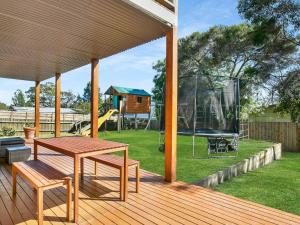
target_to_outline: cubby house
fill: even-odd
[[[151,110],[151,96],[149,93],[142,89],[138,89],[128,88],[122,87],[112,86],[108,88],[108,89],[105,93],[105,95],[109,95],[109,100],[108,98],[109,104],[111,109],[115,109],[119,111],[123,114],[149,114]]]

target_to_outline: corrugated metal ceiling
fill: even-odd
[[[65,72],[79,67],[88,64],[91,58],[104,58],[163,36],[169,28],[167,25],[121,0],[4,0],[0,0],[0,76],[3,77],[28,80],[43,80],[48,78],[54,76],[55,72]]]

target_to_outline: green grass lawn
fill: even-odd
[[[252,201],[289,212],[300,215],[300,153],[284,153],[282,160],[273,162],[273,163],[267,166],[233,179],[233,180],[220,185],[215,189],[217,190],[234,196]]]
[[[196,182],[209,175],[224,168],[242,160],[259,151],[271,146],[272,143],[263,141],[245,140],[240,142],[239,153],[237,158],[207,158],[207,142],[206,138],[196,138],[196,148],[197,158],[192,158],[192,137],[188,136],[178,136],[177,163],[177,179],[183,181],[191,183]],[[143,131],[122,131],[121,133],[115,132],[99,132],[99,137],[105,139],[129,144],[129,157],[141,161],[141,167],[146,170],[163,175],[164,175],[164,153],[159,151],[159,133],[154,131]]]

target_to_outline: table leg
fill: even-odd
[[[75,155],[74,162],[74,222],[77,223],[78,223],[79,205],[79,169],[80,157],[76,156]]]
[[[124,153],[124,192],[123,190],[124,199],[122,200],[127,201],[128,197],[128,147],[126,147]]]
[[[35,140],[34,143],[34,160],[35,160],[39,159],[37,158],[38,150],[38,146]]]
[[[82,182],[84,179],[84,158],[81,158],[80,161],[80,171],[81,169],[80,175]]]

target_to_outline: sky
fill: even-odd
[[[144,89],[150,93],[154,85],[152,80],[156,72],[151,67],[157,60],[165,58],[165,38],[161,38],[141,46],[131,49],[119,54],[100,60],[99,69],[99,85],[101,93],[105,92],[108,87],[112,85],[134,88]],[[208,30],[211,26],[218,25],[229,25],[242,23],[242,21],[237,11],[238,0],[179,0],[179,38],[184,37],[198,31],[202,32]],[[61,82],[62,90],[69,90],[76,94],[82,94],[85,86],[90,79],[90,64],[63,74],[62,73]],[[17,89],[20,89],[25,92],[30,86],[34,86],[34,82],[16,80],[0,78],[1,89],[0,90],[0,101],[10,105],[12,96]],[[50,81],[55,82],[52,78],[42,82]]]

